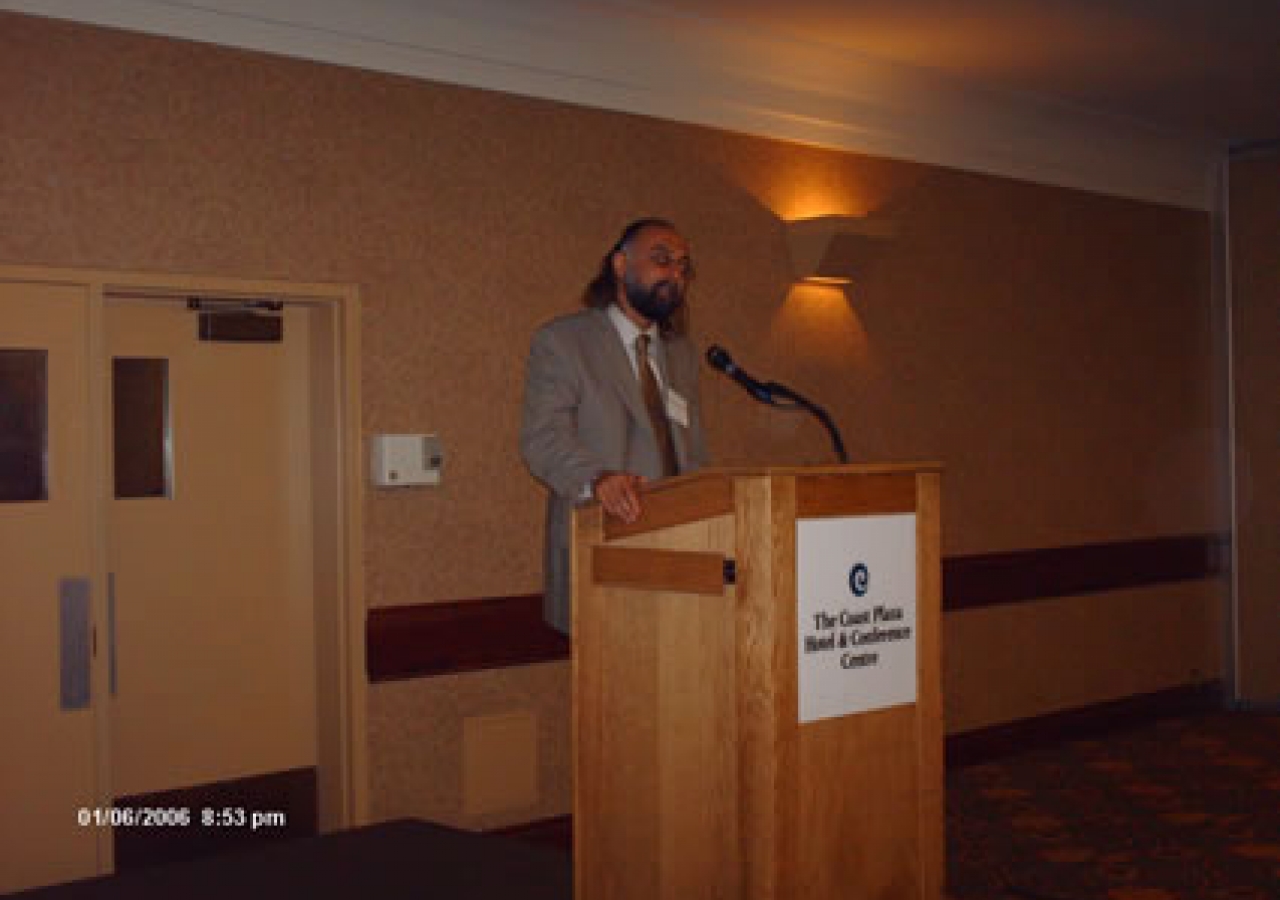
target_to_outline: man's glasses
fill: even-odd
[[[683,278],[692,279],[695,273],[695,269],[692,259],[688,256],[675,257],[669,249],[660,245],[653,248],[648,255],[649,261],[656,266],[666,269],[675,269]]]

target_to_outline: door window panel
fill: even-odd
[[[0,502],[26,502],[47,500],[48,369],[47,350],[0,348]]]
[[[171,496],[171,453],[168,392],[168,359],[119,357],[113,359],[112,374],[114,444],[115,496],[123,499]]]

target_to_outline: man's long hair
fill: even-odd
[[[651,227],[659,227],[677,231],[676,227],[668,220],[657,217],[645,217],[633,221],[626,226],[617,240],[603,257],[597,274],[587,285],[581,298],[583,305],[604,310],[616,301],[619,283],[613,269],[612,259],[615,253],[623,251],[642,230]],[[685,329],[687,303],[682,303],[679,309],[665,322],[658,323],[662,333],[682,333]]]

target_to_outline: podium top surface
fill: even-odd
[[[776,477],[795,479],[799,493],[798,510],[808,515],[846,514],[855,510],[907,511],[915,507],[914,475],[940,473],[943,466],[936,462],[895,462],[802,466],[733,466],[711,467],[645,484],[642,489],[642,517],[628,524],[608,514],[599,520],[606,540],[630,536],[728,513],[734,509],[734,484],[737,480]],[[579,516],[599,516],[602,511],[597,501],[587,501],[577,506]],[[863,481],[868,477],[876,486]]]
[[[823,475],[861,475],[900,474],[908,472],[940,472],[943,468],[942,463],[934,461],[900,462],[812,465],[711,466],[696,471],[664,479],[647,486],[652,489],[669,485],[675,486],[710,476],[743,477]]]

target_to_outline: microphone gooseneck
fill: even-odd
[[[707,350],[706,359],[711,366],[732,378],[758,401],[772,405],[776,405],[768,386],[761,384],[736,365],[729,353],[718,345],[713,345]]]
[[[816,417],[828,432],[837,458],[843,463],[848,462],[848,456],[839,432],[832,419],[825,410],[784,385],[772,381],[762,384],[736,365],[729,353],[718,345],[710,345],[705,356],[710,366],[732,378],[758,401],[784,409],[803,409]],[[779,403],[779,397],[788,403]]]

